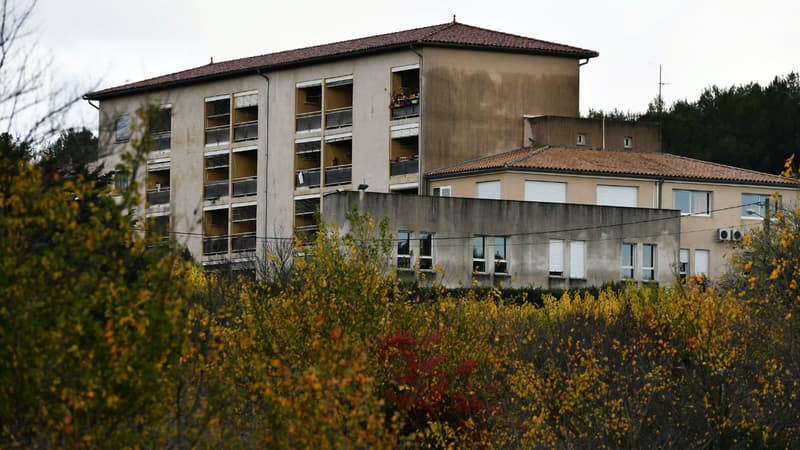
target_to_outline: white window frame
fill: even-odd
[[[578,279],[582,280],[586,279],[585,263],[586,253],[586,241],[570,241],[570,261],[569,268],[570,266],[569,277],[572,279]]]
[[[493,259],[494,261],[493,272],[497,274],[509,274],[508,263],[508,238],[504,236],[494,236],[494,246]],[[504,266],[506,270],[498,270],[498,266]],[[502,255],[499,255],[498,248],[502,248]]]
[[[581,133],[580,133],[576,135],[576,145],[578,146],[582,146],[586,145],[586,139],[585,134]]]
[[[502,189],[500,180],[493,180],[491,181],[476,182],[476,197],[479,199],[485,199],[500,200],[502,196]]]
[[[431,271],[434,269],[433,260],[433,232],[421,231],[419,234],[419,271]],[[425,252],[423,242],[428,240],[428,252]]]
[[[564,277],[564,240],[556,239],[549,240],[548,253],[548,272],[550,277]]]
[[[452,190],[450,185],[446,185],[448,186],[441,186],[433,187],[432,190],[432,195],[435,196],[447,197],[451,197],[451,194]]]
[[[635,279],[636,270],[635,269],[637,244],[635,243],[623,242],[621,249],[621,276],[622,280]],[[630,264],[625,264],[626,248],[630,248]]]
[[[682,216],[689,216],[710,217],[712,208],[712,197],[713,199],[712,191],[691,190],[685,189],[672,189],[673,197],[673,209],[680,209],[677,204],[676,198],[679,193],[687,193],[689,196],[689,212],[680,211]],[[696,197],[702,195],[706,195],[706,212],[695,212]]]
[[[678,270],[679,276],[681,280],[685,280],[690,272],[689,249],[679,249]]]
[[[633,138],[629,136],[627,136],[623,138],[623,148],[628,149],[632,148],[632,144]]]
[[[473,236],[472,243],[472,272],[474,273],[483,274],[487,273],[486,260],[486,252],[485,254],[486,247],[485,242],[487,237],[483,235],[477,235]],[[476,252],[477,249],[480,249],[481,253],[480,257],[477,257]],[[479,270],[479,265],[483,265],[483,270]]]
[[[643,281],[655,281],[656,270],[657,248],[655,244],[646,243],[642,245],[642,263],[641,272]],[[648,262],[647,253],[647,249],[650,249],[650,257]]]
[[[764,206],[765,200],[770,200],[770,207],[774,213],[775,209],[780,205],[780,196],[777,201],[773,200],[771,194],[755,193],[745,193],[747,192],[741,194],[741,218],[746,219],[763,220],[766,213]],[[759,197],[759,202],[754,202],[751,200],[745,200],[745,196]],[[748,210],[754,211],[754,214],[748,214]]]
[[[396,260],[396,265],[398,270],[412,270],[411,260],[412,250],[411,251],[412,231],[399,230],[397,233]],[[401,253],[401,247],[404,241],[408,252],[406,253]],[[400,237],[405,234],[405,237]]]
[[[561,182],[525,180],[524,189],[524,197],[525,201],[545,202],[556,203],[566,203],[567,183]]]

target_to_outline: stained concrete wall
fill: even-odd
[[[576,58],[532,55],[430,47],[424,49],[422,99],[422,147],[424,151],[421,162],[425,171],[520,146],[523,132],[523,114],[542,115],[579,116],[579,66]]]
[[[594,149],[623,150],[633,150],[643,152],[660,152],[662,147],[661,138],[661,127],[658,123],[580,118],[573,117],[541,116],[537,117],[526,118],[524,129],[524,139],[520,146],[538,146],[545,145],[577,147],[577,134],[585,136],[585,143],[579,147]],[[625,148],[623,140],[627,137],[631,138],[631,148]]]
[[[642,243],[657,245],[656,282],[669,283],[673,281],[673,268],[680,246],[680,217],[678,211],[637,208],[604,207],[589,205],[562,204],[442,197],[386,195],[373,193],[342,192],[329,194],[323,219],[338,224],[345,232],[349,227],[343,218],[354,206],[376,218],[389,217],[392,236],[397,237],[397,231],[412,231],[412,239],[418,238],[421,231],[434,232],[433,247],[434,264],[441,267],[442,274],[428,274],[428,278],[436,277],[447,286],[468,286],[474,277],[481,284],[502,284],[508,286],[579,287],[621,280],[621,254],[623,242],[636,244],[636,277],[641,279]],[[472,238],[477,235],[508,237],[507,252],[509,275],[474,275],[472,268]],[[586,279],[572,281],[567,272],[563,278],[549,277],[549,242],[552,238],[565,240],[565,268],[569,269],[568,246],[571,241],[585,241],[585,257]],[[412,241],[412,254],[419,255],[419,241]],[[487,259],[491,250],[487,249]]]

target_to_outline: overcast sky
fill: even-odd
[[[663,95],[667,105],[679,99],[696,99],[704,87],[712,85],[727,86],[755,81],[766,83],[776,76],[800,70],[800,2],[793,0],[769,1],[719,0],[666,1],[564,0],[491,1],[411,0],[388,2],[357,0],[230,0],[226,1],[188,0],[39,0],[35,18],[40,48],[54,56],[53,76],[80,86],[104,88],[206,64],[211,56],[217,61],[256,55],[448,22],[455,13],[459,22],[486,28],[591,49],[601,53],[581,69],[581,112],[586,113],[590,108],[619,109],[642,113],[658,92],[659,63],[663,66]],[[83,102],[73,114],[73,122],[96,126],[96,112]]]

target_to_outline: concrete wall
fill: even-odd
[[[527,172],[504,171],[434,180],[430,184],[429,193],[436,187],[451,186],[451,196],[473,198],[477,195],[477,182],[497,180],[501,182],[501,198],[508,200],[524,200],[524,181],[546,181],[567,183],[567,203],[584,204],[596,204],[596,185],[636,186],[638,190],[638,206],[642,208],[673,208],[673,189],[707,191],[712,193],[711,207],[712,213],[708,216],[682,216],[681,221],[680,246],[690,251],[690,273],[695,272],[695,250],[709,250],[710,279],[719,279],[727,269],[726,256],[735,248],[736,242],[721,242],[717,240],[717,229],[732,227],[743,230],[762,225],[763,221],[758,216],[742,217],[741,206],[743,193],[771,195],[776,192],[781,196],[784,207],[791,208],[797,204],[798,190],[783,187],[761,186],[726,183],[692,182],[678,181],[647,179]]]
[[[659,123],[636,122],[568,117],[543,116],[525,119],[524,139],[520,146],[535,146],[547,145],[577,147],[577,134],[585,136],[585,143],[579,147],[595,149],[624,150],[632,150],[646,152],[661,152],[661,128]],[[631,148],[625,148],[623,144],[626,137],[631,138]]]
[[[437,48],[424,48],[424,55],[422,97],[423,143],[422,167],[424,171],[521,146],[523,114],[577,116],[579,112],[579,68],[577,59],[563,57],[522,55],[509,53]]]
[[[481,284],[501,283],[506,286],[578,287],[621,280],[621,243],[636,243],[636,277],[641,278],[642,243],[657,245],[656,279],[660,284],[674,281],[672,265],[677,258],[680,219],[677,211],[634,208],[603,207],[588,205],[560,204],[421,196],[405,196],[369,193],[343,192],[330,194],[326,200],[325,221],[338,223],[346,231],[345,215],[354,206],[376,218],[389,217],[392,236],[396,238],[398,230],[413,232],[412,239],[418,238],[420,231],[434,232],[433,249],[434,264],[442,267],[442,274],[428,274],[428,278],[435,277],[448,286],[468,286],[474,277]],[[472,268],[472,239],[474,235],[508,236],[507,253],[509,276],[491,275],[474,275]],[[549,239],[565,239],[565,252],[572,240],[584,241],[586,246],[585,263],[587,277],[583,280],[570,280],[568,274],[563,278],[549,277]],[[418,241],[412,241],[412,254],[419,255]],[[570,267],[567,259],[564,267]]]

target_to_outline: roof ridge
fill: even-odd
[[[458,24],[463,25],[454,20],[448,23],[432,26],[430,27],[437,27],[437,29],[428,34],[424,35],[420,40],[423,41],[433,36]]]
[[[523,147],[512,151],[530,150],[530,152],[521,153],[520,157],[512,160],[504,164],[505,167],[512,167],[516,164],[521,162],[538,154],[551,147],[548,145],[544,145],[539,147]]]
[[[563,47],[569,47],[569,48],[586,52],[596,53],[595,51],[589,50],[584,48],[541,39],[533,37],[518,34],[499,31],[460,22],[453,21],[448,24],[449,26],[437,31],[432,34],[437,34],[440,32],[450,28],[455,25],[459,25],[477,30],[509,36],[521,39],[533,40],[542,43]]]
[[[489,155],[480,156],[470,159],[466,160],[462,160],[452,164],[433,169],[428,170],[428,174],[429,173],[446,170],[457,166],[490,158],[527,149],[531,147],[521,147],[513,149],[500,151],[496,153]]]

